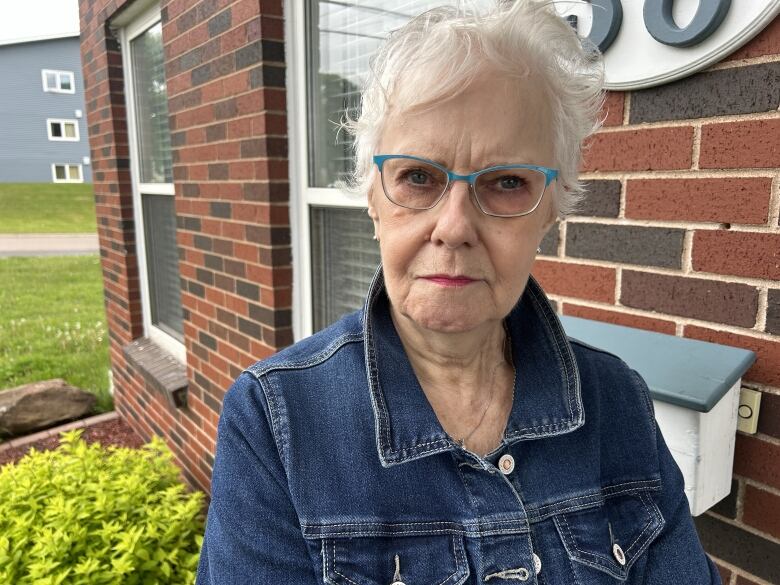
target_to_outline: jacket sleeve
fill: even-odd
[[[667,445],[660,429],[655,422],[655,431],[661,481],[661,490],[656,500],[665,522],[663,530],[649,548],[645,585],[667,585],[671,583],[685,583],[689,585],[722,585],[719,573],[715,565],[703,549],[695,527],[684,488],[684,478]],[[647,386],[638,373],[633,372],[639,378],[652,416],[654,411]]]
[[[236,381],[225,396],[218,426],[217,449],[212,475],[211,498],[196,580],[196,585],[229,585],[265,583],[283,583],[291,585],[312,585],[317,583],[312,561],[303,538],[297,514],[292,503],[285,472],[271,426],[272,417],[260,382],[246,371]]]

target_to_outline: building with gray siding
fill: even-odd
[[[5,81],[5,90],[0,93],[0,182],[91,182],[91,176],[79,36],[61,37],[19,42],[0,43],[0,78]]]

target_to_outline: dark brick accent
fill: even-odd
[[[251,70],[250,75],[250,88],[267,87],[285,87],[286,76],[285,67],[264,64]]]
[[[780,439],[780,396],[764,392],[761,397],[760,412],[758,420],[758,432]]]
[[[213,285],[214,280],[214,276],[213,272],[200,268],[196,268],[196,277],[198,281],[209,285]]]
[[[229,175],[229,166],[225,163],[214,163],[208,165],[208,174],[209,180],[227,180]]]
[[[738,480],[734,479],[731,484],[731,489],[729,495],[727,496],[710,509],[713,512],[732,519],[736,519],[737,509],[737,499],[739,484]]]
[[[258,340],[262,339],[262,329],[256,322],[252,321],[239,317],[238,318],[238,327],[239,331],[248,335]]]
[[[226,139],[226,123],[217,123],[209,126],[205,128],[206,138],[207,142],[212,142]]]
[[[213,270],[222,271],[224,263],[228,259],[223,259],[222,257],[210,254],[204,254],[204,262],[206,267]]]
[[[780,335],[780,289],[770,289],[768,292],[768,303],[766,317],[766,322],[765,331],[769,333]]]
[[[201,298],[205,298],[205,289],[203,286],[192,281],[187,281],[187,290],[191,293]]]
[[[184,197],[198,197],[200,194],[200,185],[197,183],[182,183],[182,193]]]
[[[780,565],[777,561],[780,556],[780,545],[762,538],[733,525],[718,520],[710,515],[705,514],[694,518],[696,527],[705,550],[709,553],[727,562],[743,569],[767,581],[774,583],[780,582]]]
[[[558,252],[560,237],[560,223],[558,222],[554,223],[545,235],[540,244],[541,254],[552,256],[557,256]]]
[[[214,37],[229,29],[231,25],[231,10],[228,8],[212,18],[208,21],[208,30],[209,36]]]
[[[566,255],[571,257],[596,259],[616,262],[673,268],[680,268],[684,234],[683,229],[659,228],[636,226],[595,224],[583,223],[569,223],[567,226]]]
[[[292,324],[292,317],[290,309],[272,309],[251,303],[249,305],[249,314],[250,318],[257,322],[267,326],[278,328],[290,327]]]
[[[236,117],[238,112],[237,102],[234,97],[215,104],[214,108],[215,118],[218,120],[228,119]]]
[[[290,243],[290,230],[288,226],[280,227],[275,227],[248,225],[246,228],[246,240],[264,245],[286,245]]]
[[[213,217],[220,218],[230,218],[232,213],[231,208],[231,204],[228,202],[210,202],[210,213]]]
[[[184,230],[197,232],[201,231],[201,219],[197,217],[181,216],[177,216],[182,218],[182,224],[181,226]]]
[[[631,96],[630,123],[653,122],[663,120],[672,120],[773,111],[780,105],[780,63],[774,62],[744,67],[738,67],[701,73],[673,83],[633,92]]]
[[[259,287],[255,285],[242,280],[236,280],[236,292],[240,295],[251,300],[258,301],[259,299]]]
[[[242,48],[235,52],[235,62],[237,70],[253,65],[263,60],[263,47],[261,41],[257,41]]]
[[[697,278],[691,278],[627,270],[623,270],[620,302],[624,305],[647,310],[746,327],[754,327],[758,304],[758,292],[754,286]]]
[[[217,342],[215,338],[208,334],[202,331],[200,331],[198,335],[198,340],[199,338],[200,343],[212,350],[216,351],[217,347]]]
[[[202,250],[208,251],[212,251],[212,239],[205,236],[199,235],[194,235],[194,244],[195,248]]]
[[[578,204],[576,209],[572,215],[603,217],[618,217],[620,208],[621,186],[620,181],[614,180],[593,180],[585,182],[585,187],[586,191],[582,199]]]

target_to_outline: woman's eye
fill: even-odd
[[[410,171],[406,173],[404,178],[408,181],[416,185],[425,185],[429,180],[429,175],[423,171],[416,170],[414,171]]]
[[[506,176],[499,179],[499,186],[503,189],[514,190],[523,187],[525,182],[522,178],[515,176]]]

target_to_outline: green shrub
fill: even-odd
[[[194,584],[204,525],[202,510],[204,497],[201,492],[187,493],[178,476],[179,472],[164,441],[157,437],[139,450],[86,444],[81,438],[81,429],[61,434],[60,447],[54,451],[38,452],[33,450],[17,463],[0,467],[0,583],[22,585],[164,584]]]

